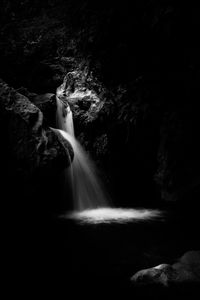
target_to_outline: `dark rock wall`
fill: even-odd
[[[57,200],[57,195],[60,195],[59,186],[59,181],[55,178],[60,176],[61,172],[70,165],[70,162],[73,157],[73,151],[70,144],[65,141],[49,128],[44,123],[43,115],[39,108],[29,101],[28,98],[17,92],[2,81],[0,83],[0,111],[1,149],[1,194],[2,202],[5,206],[4,210],[13,217],[16,214],[22,217],[22,215],[31,214],[41,215],[51,211],[59,210],[62,201]]]
[[[84,118],[87,112],[88,101],[80,101],[75,111],[75,128],[79,139],[89,151],[104,171],[108,186],[120,205],[139,205],[143,204],[156,205],[162,200],[179,202],[187,207],[187,198],[196,203],[199,196],[199,158],[198,133],[199,123],[198,119],[199,87],[199,50],[198,45],[199,25],[199,9],[191,3],[185,4],[178,1],[137,1],[118,3],[111,1],[45,1],[41,2],[26,0],[17,5],[17,1],[3,1],[1,7],[0,54],[0,76],[15,88],[27,87],[30,92],[38,94],[55,93],[56,88],[62,83],[64,77],[69,71],[88,70],[87,88],[95,90],[104,103],[103,107],[91,121]],[[54,100],[50,96],[36,97],[32,95],[30,99],[44,111],[44,122],[49,125],[53,124]],[[96,82],[93,77],[99,78]]]
[[[199,8],[192,2],[162,0],[109,1],[81,0],[2,0],[0,6],[0,88],[0,184],[1,214],[3,218],[3,247],[5,251],[2,256],[6,266],[3,277],[9,280],[6,292],[37,293],[41,290],[48,295],[55,288],[56,300],[61,287],[65,292],[77,292],[77,282],[83,292],[89,283],[97,289],[109,286],[113,293],[118,284],[117,276],[128,282],[132,266],[129,261],[143,269],[151,267],[159,263],[172,263],[161,258],[174,257],[176,253],[199,249],[199,210],[200,184],[199,109],[200,89]],[[126,233],[117,226],[109,231],[105,228],[100,228],[100,240],[95,227],[88,235],[84,230],[70,227],[54,217],[71,208],[70,187],[66,185],[64,170],[73,158],[73,148],[50,128],[56,126],[56,90],[69,72],[75,72],[75,79],[69,78],[66,87],[69,96],[78,90],[91,90],[94,96],[78,98],[70,103],[74,118],[75,132],[79,140],[94,159],[112,196],[114,206],[134,206],[167,207],[171,210],[166,222],[153,225],[149,224],[140,231],[130,229]],[[153,275],[171,276],[174,265],[156,271]],[[187,262],[189,256],[185,255],[175,266],[184,274],[181,262]],[[156,284],[151,297],[159,296],[159,289]],[[138,295],[143,291],[148,298],[151,293],[142,287]],[[101,101],[93,108],[95,94]],[[112,242],[112,259],[107,255]],[[90,274],[91,264],[98,274]],[[192,268],[196,271],[197,261],[195,257],[195,268],[192,261]],[[161,294],[161,299],[166,293],[166,288]],[[118,263],[119,256],[123,261]],[[132,253],[131,242],[134,246]]]

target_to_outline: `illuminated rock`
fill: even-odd
[[[200,284],[200,251],[188,251],[175,263],[172,265],[166,264],[162,264],[152,268],[146,269],[139,271],[131,277],[132,283],[138,285],[148,285],[157,284],[165,286],[169,286],[174,285],[196,283]]]

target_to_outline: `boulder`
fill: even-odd
[[[37,106],[30,102],[27,97],[17,92],[1,80],[0,83],[0,123],[1,139],[0,156],[1,174],[0,185],[2,196],[2,202],[3,210],[9,212],[11,218],[19,223],[18,219],[24,220],[27,212],[30,220],[30,213],[34,218],[39,215],[43,216],[48,212],[52,213],[65,210],[69,205],[69,200],[70,196],[66,192],[64,195],[64,189],[68,183],[64,179],[64,171],[70,164],[73,159],[73,150],[70,143],[64,139],[60,134],[46,125],[44,121],[43,114]]]
[[[70,72],[66,75],[62,84],[58,87],[57,92],[57,96],[63,101],[68,101],[73,112],[74,121],[78,123],[78,127],[85,127],[91,125],[98,117],[99,112],[100,112],[104,105],[104,99],[98,95],[100,91],[96,92],[94,88],[104,91],[100,83],[95,85],[93,81],[95,82],[91,74],[89,74],[87,69],[83,70],[78,70]]]
[[[159,285],[167,287],[169,286],[189,284],[200,284],[200,251],[188,251],[175,263],[171,265],[167,264],[162,264],[152,268],[146,269],[139,271],[131,277],[132,283],[137,286],[142,285]]]
[[[73,157],[73,151],[71,145],[58,136],[49,127],[44,127],[43,120],[43,115],[40,109],[30,102],[26,97],[19,93],[2,81],[0,81],[0,116],[2,136],[4,137],[4,142],[0,150],[4,152],[3,161],[8,160],[12,166],[15,166],[15,171],[25,174],[31,174],[38,169],[49,167],[53,167],[61,170],[70,165],[70,162]]]
[[[42,112],[44,117],[45,123],[49,126],[55,127],[56,125],[56,121],[55,119],[57,106],[56,103],[56,98],[55,94],[51,93],[45,93],[47,94],[37,95],[34,98],[33,96],[31,100]]]

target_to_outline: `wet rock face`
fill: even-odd
[[[98,115],[102,107],[103,107],[104,101],[103,97],[100,99],[98,95],[103,89],[102,85],[99,84],[98,88],[102,90],[97,93],[94,88],[95,80],[89,73],[87,69],[83,70],[77,70],[70,72],[66,75],[62,84],[58,87],[57,92],[57,96],[62,100],[68,102],[73,112],[74,118],[77,122],[82,123],[82,126],[86,126],[90,123],[94,122],[98,117]]]
[[[105,122],[106,114],[104,114],[104,106],[106,103],[106,90],[102,83],[99,82],[93,75],[91,71],[87,67],[83,68],[80,67],[72,72],[67,73],[64,79],[62,84],[57,88],[56,94],[59,100],[65,104],[63,105],[69,105],[73,115],[74,124],[75,128],[75,134],[78,139],[85,148],[91,152],[96,161],[97,160],[106,155],[108,150],[107,146],[108,144]]]
[[[6,190],[7,197],[10,202],[13,197],[18,197],[22,199],[23,197],[30,198],[33,196],[33,190],[37,191],[38,195],[33,197],[35,202],[40,201],[46,201],[45,197],[41,197],[42,193],[42,185],[47,188],[44,193],[48,194],[51,189],[48,185],[51,181],[55,174],[59,175],[64,169],[68,167],[73,159],[73,150],[70,144],[48,127],[45,126],[43,114],[39,108],[28,100],[28,98],[17,92],[2,81],[0,81],[0,128],[2,140],[1,149],[1,164],[2,188]],[[56,180],[52,184],[56,186]],[[40,185],[39,190],[35,187]],[[10,189],[10,184],[13,188]]]
[[[178,285],[182,284],[182,285],[190,283],[196,283],[200,284],[200,251],[188,251],[175,263],[172,265],[166,264],[162,264],[158,266],[140,271],[135,274],[131,278],[132,283],[136,285],[160,285],[165,286]]]
[[[59,168],[67,167],[70,163],[70,159],[73,155],[73,152],[69,144],[67,148],[63,147],[64,143],[56,135],[52,130],[43,127],[43,115],[39,108],[32,103],[24,96],[18,93],[3,82],[1,81],[0,85],[1,107],[1,116],[2,126],[1,128],[5,130],[7,143],[6,144],[12,157],[14,158],[19,170],[26,173],[32,173],[38,168],[44,168],[54,164]],[[58,165],[54,160],[58,160]]]

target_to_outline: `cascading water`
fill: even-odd
[[[87,209],[92,209],[100,207],[105,207],[107,204],[107,197],[100,181],[96,173],[96,170],[94,164],[88,156],[80,144],[76,139],[74,135],[73,116],[68,104],[67,108],[57,96],[57,122],[58,130],[63,137],[70,142],[73,148],[74,152],[74,159],[71,165],[71,178],[73,198],[74,209],[80,211]]]
[[[58,97],[56,97],[57,109],[56,115],[56,119],[57,127],[62,130],[68,133],[70,136],[75,137],[74,133],[74,129],[72,112],[70,109],[69,104],[66,108],[64,105]]]
[[[57,102],[57,114],[56,116],[58,129],[52,129],[62,135],[64,139],[71,143],[71,145],[74,151],[74,158],[69,168],[65,172],[65,178],[69,186],[70,183],[72,191],[71,192],[73,200],[73,211],[67,215],[67,218],[71,218],[82,223],[98,224],[99,223],[114,223],[112,222],[122,223],[133,222],[141,220],[151,220],[162,216],[159,210],[143,209],[115,208],[108,207],[110,200],[97,175],[95,166],[82,147],[76,139],[74,134],[73,117],[68,101],[76,101],[76,98],[83,98],[88,95],[93,96],[94,102],[99,103],[100,101],[94,92],[77,87],[72,93],[66,86],[68,77],[66,76],[62,85],[57,90],[56,100]]]

